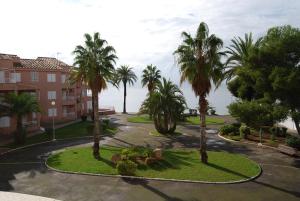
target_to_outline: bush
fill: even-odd
[[[245,125],[241,125],[240,130],[239,128],[240,133],[240,137],[244,139],[246,139],[248,134],[249,136],[250,134],[250,128],[249,127]]]
[[[290,136],[286,138],[286,144],[291,147],[295,148],[300,149],[300,139],[298,137]]]
[[[81,119],[83,122],[87,120],[87,116],[86,115],[82,115],[81,118]]]
[[[47,135],[52,135],[53,133],[53,128],[51,127],[47,127],[46,126],[45,131]]]
[[[285,127],[281,127],[281,135],[284,137],[286,137],[287,133],[287,128]]]
[[[271,127],[269,130],[269,131],[271,134],[271,140],[274,141],[275,139],[276,134],[277,130],[277,128],[275,127]]]
[[[225,125],[221,127],[220,130],[221,134],[227,135],[231,134],[236,135],[238,132],[238,128],[232,125]]]
[[[117,170],[120,175],[126,175],[130,176],[135,174],[137,168],[137,164],[130,160],[122,160],[117,162],[117,167],[116,165]]]
[[[137,146],[135,147],[127,148],[122,150],[121,153],[123,159],[135,161],[138,159],[136,158],[142,158],[151,157],[153,154],[153,150],[149,148],[146,148]]]
[[[102,119],[102,126],[103,130],[105,130],[109,128],[110,120],[108,119]]]

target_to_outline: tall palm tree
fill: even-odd
[[[226,68],[225,76],[227,80],[231,80],[237,73],[238,69],[244,67],[250,63],[251,58],[251,54],[258,50],[260,47],[262,43],[262,38],[257,39],[259,40],[254,41],[252,35],[252,33],[248,34],[245,34],[244,39],[240,37],[236,37],[230,41],[232,44],[228,47],[225,48],[228,49],[224,52],[228,57],[226,63],[225,62]]]
[[[119,85],[121,81],[122,82],[124,87],[124,93],[123,108],[123,112],[124,114],[127,113],[126,110],[126,105],[127,87],[127,82],[129,85],[133,85],[137,80],[137,77],[131,68],[127,65],[123,65],[121,66],[116,71],[116,77],[115,79],[116,85]]]
[[[40,107],[38,102],[35,97],[27,93],[19,93],[21,94],[14,93],[10,93],[5,97],[4,101],[7,106],[8,104],[7,111],[10,117],[11,116],[15,116],[17,121],[17,126],[15,134],[15,143],[18,144],[23,144],[25,141],[25,136],[26,132],[22,123],[22,118],[27,115],[32,113],[33,112],[40,112]]]
[[[142,85],[143,87],[147,85],[148,89],[148,93],[149,92],[151,93],[154,89],[156,85],[160,82],[161,75],[161,71],[154,66],[155,65],[150,64],[143,70],[142,79]]]
[[[143,103],[142,108],[144,108],[148,111],[152,111],[153,113],[155,127],[158,132],[164,134],[171,134],[175,132],[176,126],[176,122],[180,117],[186,107],[186,102],[182,92],[177,85],[173,84],[170,80],[168,82],[164,77],[162,81],[158,83],[152,93],[148,93],[148,97]]]
[[[78,45],[73,52],[75,56],[75,60],[74,65],[79,68],[75,68],[71,76],[71,79],[81,82],[85,84],[91,89],[92,93],[93,105],[94,127],[93,133],[94,135],[93,154],[97,159],[100,155],[99,151],[100,129],[98,107],[99,104],[98,99],[98,94],[103,90],[107,88],[107,82],[113,78],[114,72],[114,65],[117,58],[115,54],[115,49],[111,46],[108,45],[106,40],[100,38],[100,34],[97,32],[92,36],[85,33],[85,41],[84,46]]]
[[[201,125],[200,126],[201,133],[200,142],[200,149],[201,161],[206,164],[208,160],[206,149],[206,120],[205,122],[207,108],[208,104],[206,98],[209,93],[211,89],[211,81],[217,86],[219,86],[221,82],[222,78],[222,66],[220,60],[221,55],[224,55],[220,51],[223,45],[222,40],[213,34],[209,36],[209,30],[207,24],[203,22],[201,22],[197,30],[195,37],[192,37],[188,32],[182,32],[183,42],[177,49],[174,53],[177,57],[177,61],[180,68],[181,78],[180,82],[183,83],[186,79],[192,86],[192,88],[195,93],[195,95],[199,97],[199,108]]]

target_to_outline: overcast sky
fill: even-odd
[[[118,64],[127,64],[135,68],[138,75],[145,66],[151,63],[160,68],[165,76],[170,78],[176,82],[178,81],[178,70],[175,66],[174,58],[172,54],[181,41],[180,35],[182,31],[194,32],[201,21],[207,22],[211,32],[223,39],[226,46],[234,36],[241,36],[252,31],[255,37],[262,36],[269,27],[289,24],[300,28],[300,0],[168,0],[47,0],[18,0],[1,1],[0,17],[1,21],[0,42],[0,53],[16,54],[23,58],[35,58],[39,56],[55,56],[59,52],[59,58],[69,64],[73,64],[73,57],[71,53],[77,44],[82,44],[84,33],[100,32],[101,36],[114,46],[119,57]]]

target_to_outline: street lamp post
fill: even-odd
[[[52,141],[53,141],[57,140],[55,138],[55,130],[54,117],[54,112],[52,112],[52,124],[53,128],[52,126],[53,137]],[[51,101],[51,105],[54,106],[55,106],[55,101],[53,101],[55,100]]]

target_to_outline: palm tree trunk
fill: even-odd
[[[18,145],[23,143],[22,140],[22,135],[21,137],[22,133],[22,117],[18,115],[17,116],[17,125],[15,133],[15,144],[19,144]]]
[[[99,153],[100,145],[99,147],[100,135],[100,126],[99,122],[98,101],[98,92],[97,90],[93,90],[92,94],[93,98],[93,103],[94,103],[93,107],[94,125],[94,132],[93,130],[94,137],[93,154],[95,158],[99,158],[100,156],[100,151]]]
[[[201,133],[200,140],[200,150],[201,162],[205,163],[206,165],[208,162],[208,158],[206,150],[207,149],[206,140],[206,114],[207,106],[208,104],[206,100],[205,95],[201,95],[199,98],[199,103],[200,121],[200,135]]]
[[[127,93],[126,82],[123,82],[124,86],[124,94],[123,107],[123,113],[126,114],[126,97]]]

